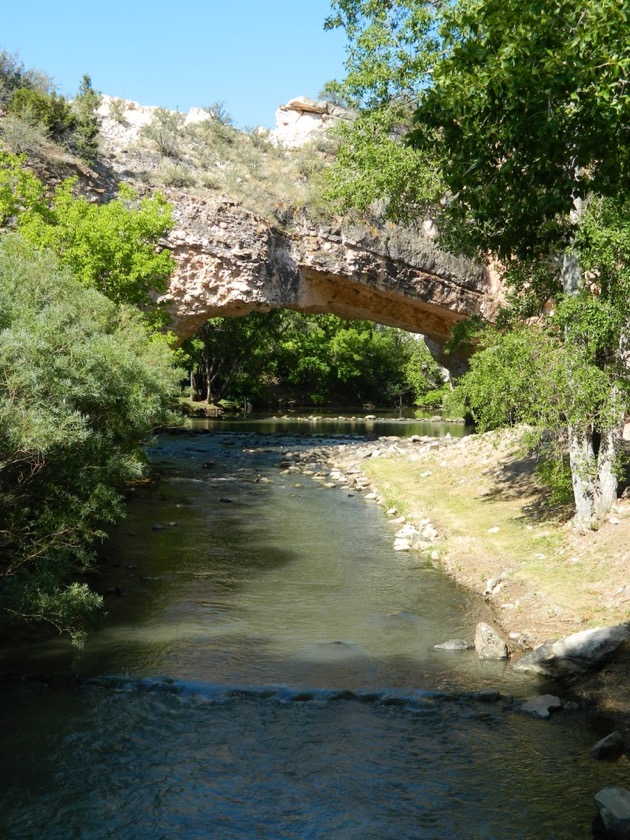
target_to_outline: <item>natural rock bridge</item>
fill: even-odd
[[[207,319],[219,316],[238,316],[282,307],[308,313],[332,313],[347,319],[365,319],[423,334],[432,340],[443,344],[455,322],[475,314],[491,316],[496,304],[496,286],[484,266],[440,252],[428,237],[387,224],[377,229],[350,225],[328,226],[293,217],[285,228],[275,226],[233,202],[211,203],[190,199],[178,208],[178,226],[162,244],[173,251],[178,266],[165,297],[172,315],[172,330],[180,341],[195,334]]]

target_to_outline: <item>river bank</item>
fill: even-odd
[[[386,438],[321,449],[317,448],[295,460],[291,452],[285,453],[282,469],[309,473],[329,487],[362,494],[367,502],[379,503],[386,509],[392,525],[392,538],[408,563],[439,564],[452,578],[487,601],[515,659],[539,644],[594,627],[627,623],[630,594],[627,571],[630,560],[630,500],[622,498],[597,530],[581,533],[567,523],[549,518],[545,490],[534,478],[534,458],[522,457],[518,432],[449,438]],[[603,712],[613,714],[626,733],[630,734],[630,666],[623,650],[599,672],[572,681],[571,689]]]

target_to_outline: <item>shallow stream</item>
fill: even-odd
[[[349,442],[336,428],[314,438],[298,426],[264,434],[256,424],[231,429],[211,423],[207,434],[162,435],[151,449],[151,459],[162,475],[160,483],[131,500],[127,517],[112,533],[96,586],[106,594],[108,620],[79,653],[61,640],[0,651],[1,683],[0,836],[15,838],[247,838],[357,840],[419,838],[590,838],[594,793],[607,784],[625,784],[626,766],[593,762],[587,752],[599,736],[584,712],[562,713],[545,722],[517,712],[524,699],[557,688],[515,674],[503,663],[480,662],[474,652],[436,652],[433,645],[454,637],[472,639],[476,622],[488,618],[485,605],[456,586],[430,563],[393,551],[393,531],[381,509],[357,495],[278,468],[285,452]],[[480,703],[473,692],[496,687],[505,697],[498,703]],[[419,430],[407,423],[392,430],[409,434]]]

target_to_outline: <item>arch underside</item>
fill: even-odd
[[[450,336],[454,323],[476,314],[487,315],[493,304],[488,274],[484,266],[440,252],[433,243],[413,233],[392,228],[382,231],[360,228],[316,228],[306,225],[283,232],[236,207],[224,205],[208,222],[202,236],[176,230],[168,244],[178,265],[164,299],[172,318],[170,328],[180,342],[196,333],[209,318],[242,316],[252,312],[286,308],[305,313],[331,313],[350,320],[368,320],[422,334],[441,345]]]

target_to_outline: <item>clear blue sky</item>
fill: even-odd
[[[316,97],[326,80],[343,75],[344,39],[342,32],[323,32],[323,23],[330,10],[329,0],[134,0],[14,0],[1,3],[0,48],[18,53],[26,66],[40,69],[52,76],[61,94],[74,95],[84,72],[90,74],[94,86],[105,94],[183,111],[222,100],[240,127],[261,125],[273,128],[275,108],[297,95]]]

